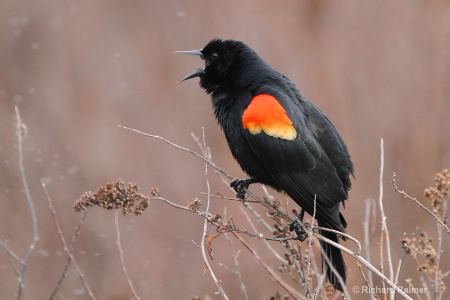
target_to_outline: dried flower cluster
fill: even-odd
[[[435,187],[431,187],[425,190],[425,196],[431,201],[433,208],[433,213],[440,217],[443,222],[442,218],[445,216],[445,213],[447,209],[447,205],[446,196],[448,196],[450,188],[450,171],[446,169],[441,172],[436,174],[435,179],[436,184]]]
[[[410,238],[406,236],[402,239],[402,246],[406,253],[417,259],[418,255],[425,255],[427,262],[419,265],[419,270],[424,271],[431,270],[436,267],[435,258],[436,260],[436,251],[432,244],[432,240],[424,230],[418,239],[414,237]]]
[[[133,213],[137,215],[142,214],[149,204],[149,198],[139,192],[139,188],[136,184],[132,183],[125,184],[120,178],[118,180],[110,182],[105,185],[100,187],[94,192],[87,192],[80,198],[76,200],[73,206],[76,212],[85,210],[90,206],[99,206],[106,209],[117,209],[122,208],[124,216]],[[152,194],[157,195],[159,192],[156,187],[152,189]]]
[[[201,205],[201,200],[197,198],[194,199],[190,202],[188,204],[188,208],[193,211],[198,211],[200,209]]]
[[[442,270],[438,270],[437,259],[437,252],[432,244],[433,240],[424,230],[418,238],[411,238],[405,235],[402,241],[402,247],[406,253],[415,259],[418,265],[418,270],[424,272],[431,278],[436,278],[441,292],[443,292],[446,288],[443,278]],[[443,223],[447,223],[446,216],[445,216],[447,209],[447,196],[449,195],[450,185],[450,172],[446,169],[441,172],[436,174],[435,178],[436,186],[425,189],[425,197],[430,200],[432,207],[432,211]],[[425,262],[421,262],[420,257],[425,257]]]

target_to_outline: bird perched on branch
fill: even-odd
[[[237,196],[243,198],[249,185],[253,183],[262,183],[287,194],[302,208],[299,218],[301,223],[305,211],[311,215],[315,214],[319,226],[344,233],[347,224],[340,212],[340,203],[347,199],[351,186],[350,175],[354,175],[354,168],[345,143],[332,123],[320,109],[302,96],[296,86],[285,76],[270,66],[258,56],[256,52],[240,41],[213,39],[203,49],[190,51],[177,51],[185,54],[198,55],[205,63],[205,67],[197,69],[180,81],[196,77],[200,77],[200,85],[211,96],[214,113],[224,133],[233,156],[250,178],[233,180],[230,185],[237,191]],[[346,266],[341,251],[330,244],[321,240],[321,246],[326,257],[323,262],[328,279],[336,289],[342,291],[347,278]],[[338,244],[338,234],[320,229],[319,234]],[[296,230],[298,236],[302,234],[300,225],[292,223],[291,230]]]

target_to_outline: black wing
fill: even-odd
[[[311,130],[311,124],[308,124],[308,109],[318,109],[314,107],[302,107],[300,102],[292,101],[286,93],[268,86],[260,86],[254,92],[253,96],[260,94],[268,94],[274,97],[285,110],[288,117],[292,122],[298,136],[291,140],[271,136],[262,131],[257,134],[253,134],[249,130],[245,130],[246,139],[254,155],[258,157],[261,164],[265,165],[266,169],[271,170],[271,178],[295,201],[310,214],[314,214],[314,197],[316,197],[316,215],[320,218],[330,219],[330,227],[342,230],[339,214],[339,203],[347,198],[347,192],[335,167],[327,154]],[[335,130],[333,126],[325,130]]]

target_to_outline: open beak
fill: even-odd
[[[205,74],[204,68],[199,68],[197,69],[183,78],[178,82],[180,82],[196,77],[198,77]],[[198,49],[200,50],[182,51],[176,51],[173,53],[179,53],[184,54],[201,56],[202,54],[202,49]]]

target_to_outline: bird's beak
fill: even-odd
[[[176,51],[173,53],[178,53],[192,55],[198,55],[198,56],[202,55],[202,52],[200,52],[204,49],[200,49],[198,50],[182,51]]]
[[[205,74],[204,68],[199,68],[197,69],[179,81],[180,82],[196,77],[198,77]],[[198,49],[200,50],[182,51],[176,51],[173,53],[179,53],[184,54],[201,56],[202,54],[202,49]]]
[[[199,68],[197,69],[179,81],[180,82],[196,77],[198,77],[204,74],[205,74],[204,68]]]

